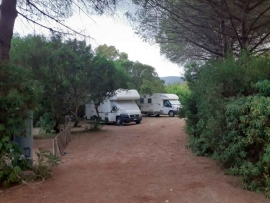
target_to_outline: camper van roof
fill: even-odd
[[[177,95],[173,94],[166,94],[160,93],[161,98],[164,99],[177,99],[178,101],[179,97]]]
[[[114,95],[108,99],[113,100],[136,100],[140,98],[140,96],[138,92],[136,92],[138,91],[133,89],[131,90],[120,89],[116,90]]]

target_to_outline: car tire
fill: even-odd
[[[140,121],[136,121],[136,124],[140,124],[142,122]]]
[[[167,114],[171,117],[174,117],[175,115],[176,114],[172,111],[171,111]]]
[[[122,121],[120,117],[117,117],[116,122],[117,125],[120,126],[122,125]]]

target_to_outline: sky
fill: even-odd
[[[68,20],[72,25],[72,27],[79,26],[80,28],[84,27],[88,31],[90,35],[93,40],[90,40],[92,46],[95,48],[100,45],[107,44],[108,46],[112,45],[116,47],[120,52],[124,52],[128,54],[129,60],[134,61],[138,61],[144,64],[150,65],[156,69],[156,71],[160,77],[169,76],[183,76],[183,68],[173,63],[172,63],[163,56],[160,55],[160,49],[158,44],[152,45],[144,41],[137,35],[135,33],[131,26],[123,19],[116,18],[105,16],[92,16],[91,19],[93,20],[81,20],[79,17],[75,16]]]
[[[124,52],[128,54],[129,60],[134,61],[138,61],[141,63],[149,65],[155,68],[157,73],[158,73],[159,77],[170,76],[183,76],[183,68],[173,63],[172,63],[163,56],[160,55],[160,49],[158,44],[151,45],[148,43],[143,41],[134,31],[130,24],[125,19],[124,14],[118,14],[117,17],[106,16],[106,15],[101,16],[97,16],[93,15],[89,17],[77,14],[72,17],[66,21],[68,25],[74,29],[79,31],[83,30],[92,37],[89,41],[93,49],[100,45],[106,44],[109,46],[115,46],[120,52]],[[26,22],[22,22],[22,19],[16,19],[15,26],[15,31],[23,35],[29,33],[33,32],[37,33],[38,27],[32,25],[31,29],[26,29]]]

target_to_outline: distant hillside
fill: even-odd
[[[160,77],[160,79],[165,81],[165,85],[176,83],[183,83],[183,80],[179,77],[181,76],[169,76],[165,77]]]

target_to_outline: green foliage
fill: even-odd
[[[38,122],[37,123],[37,127],[40,127],[42,131],[44,131],[46,133],[52,132],[51,131],[53,128],[55,124],[55,122],[51,114],[52,113],[46,113],[44,114],[40,117]]]
[[[131,85],[131,79],[127,71],[122,67],[121,66],[119,63],[114,62],[115,70],[114,79],[117,87],[118,86],[119,88],[126,89],[131,89],[129,88],[133,85]]]
[[[35,179],[49,179],[47,178],[51,177],[52,167],[54,167],[58,165],[60,161],[60,158],[54,155],[53,155],[51,151],[40,148],[38,153],[37,151],[36,154],[38,159],[34,162],[33,167],[33,171],[35,175]]]
[[[129,61],[127,53],[121,53],[113,46],[101,45],[95,50],[98,56],[106,57],[106,59],[113,60],[116,68],[116,74],[115,78],[118,82],[118,86],[124,89],[136,89],[141,94],[152,94],[158,92],[164,92],[165,90],[164,81],[159,78],[154,68],[148,65],[142,64],[138,62]]]
[[[152,95],[152,94],[160,92],[164,92],[165,90],[164,81],[157,77],[155,77],[148,79],[144,79],[142,84],[139,89],[141,95],[142,94],[148,94]]]
[[[37,114],[42,115],[46,113],[50,113],[54,121],[54,129],[57,133],[59,130],[59,124],[66,114],[73,114],[73,116],[78,122],[77,113],[79,106],[83,105],[89,92],[89,79],[91,75],[93,67],[93,54],[91,48],[85,41],[81,41],[74,39],[65,41],[59,36],[53,36],[48,39],[42,36],[32,36],[30,35],[23,38],[17,37],[13,39],[11,54],[11,60],[17,64],[22,64],[28,70],[33,73],[33,78],[38,81],[43,85],[44,93],[40,101],[42,108]],[[47,132],[52,129],[46,129]]]
[[[191,92],[188,96],[184,106],[185,116],[187,117],[186,126],[186,130],[189,135],[189,146],[195,154],[200,155],[209,156],[222,162],[227,169],[229,174],[239,175],[243,176],[247,189],[264,191],[270,195],[270,186],[269,181],[270,167],[269,163],[270,157],[269,149],[270,109],[269,91],[270,87],[270,77],[269,60],[266,58],[248,57],[243,54],[238,60],[231,57],[223,61],[210,61],[202,65],[193,63],[186,67],[186,78]]]
[[[252,86],[260,92],[260,95],[265,96],[270,96],[270,81],[268,80],[262,80],[264,81],[259,81],[255,84]]]
[[[109,60],[118,60],[116,59],[127,60],[128,58],[128,54],[120,52],[113,46],[108,46],[105,44],[103,45],[101,45],[96,48],[95,51],[98,56],[103,57]]]
[[[179,98],[180,102],[182,106],[186,105],[190,105],[189,98],[190,100],[191,95],[191,91],[189,89],[187,82],[183,83],[184,84],[179,83],[169,84],[169,85],[165,87],[166,93],[176,94]],[[180,110],[179,114],[181,118],[182,118],[186,117],[185,113],[186,115],[185,109],[180,109]]]
[[[36,81],[32,80],[30,72],[21,67],[8,64],[0,64],[0,134],[0,184],[4,184],[6,186],[11,183],[20,181],[19,175],[22,169],[25,169],[26,165],[25,160],[20,156],[21,152],[18,146],[10,141],[14,135],[25,135],[26,133],[24,129],[25,123],[25,119],[29,118],[29,114],[26,112],[30,109],[33,110],[38,107],[37,100],[43,92],[41,88]]]
[[[229,174],[238,175],[242,175],[246,184],[246,188],[252,190],[262,190],[270,194],[270,184],[269,180],[270,166],[270,139],[269,135],[270,131],[270,98],[262,96],[249,96],[247,97],[243,97],[232,99],[226,108],[226,126],[227,124],[226,134],[220,145],[224,146],[223,152],[216,153],[215,156],[216,157],[228,166],[232,166],[228,171]]]
[[[10,183],[19,182],[20,182],[20,176],[19,176],[22,170],[26,168],[26,161],[19,155],[21,154],[20,150],[17,145],[17,144],[10,142],[9,137],[5,136],[7,137],[4,137],[0,138],[0,186],[2,182],[4,186],[8,186]]]
[[[189,96],[191,92],[190,91],[187,83],[186,82],[182,84],[180,83],[169,84],[169,85],[165,87],[166,93],[176,94],[179,98],[180,101],[184,100]]]
[[[128,73],[131,79],[131,83],[134,89],[139,90],[137,91],[141,94],[152,94],[158,92],[164,92],[165,90],[164,81],[159,78],[154,68],[148,65],[142,64],[138,62],[134,62],[128,61],[130,62],[123,62],[122,65]]]
[[[119,53],[114,47],[99,47],[96,57],[91,48],[85,41],[81,41],[74,39],[64,41],[60,36],[56,35],[50,38],[46,38],[42,36],[29,36],[23,38],[17,37],[13,39],[11,54],[11,60],[17,64],[21,64],[33,74],[34,79],[39,81],[43,85],[44,93],[40,101],[42,108],[37,114],[44,115],[40,120],[39,125],[43,126],[45,131],[51,131],[50,126],[59,133],[59,125],[63,120],[64,116],[72,114],[75,121],[74,125],[76,126],[80,120],[78,117],[78,110],[80,106],[84,105],[90,94],[95,103],[100,103],[112,92],[119,88],[127,88],[130,80],[127,71],[123,68],[119,66],[115,67],[114,62],[102,57],[107,55],[111,59],[116,59],[127,60],[127,55],[123,53]],[[51,114],[53,121],[47,116]],[[52,124],[54,120],[54,126]]]
[[[117,89],[118,87],[117,81],[114,80],[115,70],[114,63],[111,61],[106,60],[108,59],[97,57],[95,57],[94,62],[94,66],[92,74],[94,76],[90,78],[89,85],[91,88],[89,92],[90,93],[90,97],[89,99],[93,101],[97,106],[101,103]]]

